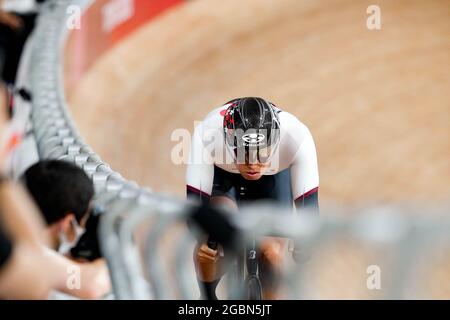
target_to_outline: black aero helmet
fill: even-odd
[[[229,106],[225,112],[223,125],[225,141],[227,147],[233,149],[236,155],[236,149],[244,149],[246,152],[251,151],[258,151],[269,147],[273,151],[278,146],[280,138],[280,124],[277,110],[273,104],[259,97],[246,97],[232,100],[228,102]]]

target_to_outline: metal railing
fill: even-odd
[[[73,3],[83,8],[93,1],[79,0],[62,0],[58,1],[52,1],[43,7],[34,32],[34,43],[30,54],[32,63],[29,64],[30,87],[33,97],[31,115],[31,120],[40,158],[45,159],[60,159],[70,161],[83,168],[87,174],[91,177],[98,192],[105,190],[118,190],[125,187],[139,189],[135,182],[125,180],[120,174],[112,170],[108,164],[104,161],[84,142],[73,121],[66,103],[62,70],[63,52],[66,38],[69,31],[66,27],[66,8]]]
[[[282,276],[285,298],[292,299],[315,298],[309,291],[311,273],[315,273],[313,264],[334,265],[321,257],[328,247],[336,245],[345,236],[369,252],[382,250],[383,254],[374,259],[369,259],[361,272],[365,273],[368,266],[375,263],[390,277],[383,279],[383,290],[374,298],[394,299],[427,297],[418,284],[424,277],[411,275],[410,270],[414,269],[418,258],[436,249],[450,257],[450,218],[446,212],[425,208],[412,209],[403,206],[375,207],[362,209],[336,208],[322,212],[322,216],[304,214],[300,216],[293,215],[291,210],[266,204],[242,208],[238,214],[228,215],[229,221],[238,230],[232,242],[239,244],[232,251],[228,250],[227,263],[228,276],[224,278],[225,288],[221,298],[232,299],[244,299],[244,283],[233,276],[240,250],[245,244],[268,235],[291,239],[294,243],[300,243],[304,252],[311,253],[312,258],[296,264],[288,257]],[[197,208],[188,204],[155,197],[152,201],[141,205],[138,209],[125,202],[106,215],[101,234],[104,239],[104,252],[108,256],[117,277],[115,291],[119,299],[199,299],[199,292],[195,282],[196,276],[193,267],[192,254],[198,238],[185,225]],[[146,222],[149,226],[140,237],[135,231]],[[337,299],[341,288],[337,283],[333,284]],[[366,278],[362,278],[360,287],[366,286]],[[414,214],[425,210],[428,216]],[[164,256],[169,251],[171,260]],[[436,262],[431,259],[426,262],[430,264]],[[170,245],[166,244],[168,235]]]
[[[93,1],[89,0],[53,0],[42,6],[33,35],[32,47],[27,53],[31,62],[27,66],[25,73],[29,75],[30,90],[33,96],[30,120],[40,159],[58,159],[72,162],[84,169],[84,170],[93,181],[99,203],[109,198],[109,208],[108,218],[113,217],[121,207],[122,202],[127,202],[138,209],[143,198],[152,199],[153,196],[149,188],[140,188],[136,182],[124,179],[121,174],[112,170],[109,165],[86,144],[77,129],[72,119],[65,97],[63,70],[64,48],[69,31],[66,26],[67,6],[76,5],[85,10]],[[116,284],[114,276],[116,272],[112,272],[113,283]],[[111,267],[115,269],[114,263]]]

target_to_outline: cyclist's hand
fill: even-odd
[[[207,282],[211,282],[216,280],[220,275],[220,265],[219,261],[220,257],[219,250],[214,250],[208,247],[209,246],[205,243],[198,248],[197,255],[198,277],[199,275],[200,280]]]
[[[197,253],[198,261],[202,263],[216,263],[219,258],[218,250],[214,250],[208,247],[206,243],[201,245]]]

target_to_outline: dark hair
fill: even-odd
[[[43,214],[47,224],[51,224],[62,219],[69,213],[73,213],[78,223],[87,213],[90,202],[94,195],[94,190],[93,183],[82,169],[73,164],[66,161],[50,160],[45,160],[37,163],[28,168],[22,177],[28,190],[34,199]]]

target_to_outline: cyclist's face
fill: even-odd
[[[271,163],[262,163],[258,162],[254,164],[247,163],[243,164],[237,164],[238,169],[241,175],[247,180],[259,180],[269,167]]]

